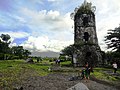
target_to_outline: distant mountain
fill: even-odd
[[[59,54],[61,53],[57,52],[49,51],[45,52],[41,52],[33,51],[31,55],[31,56],[35,56],[46,57],[59,57]]]

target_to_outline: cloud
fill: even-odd
[[[10,40],[8,41],[11,41],[10,46],[10,47],[18,45],[20,43],[25,42],[23,41],[19,41],[22,40],[26,40],[27,37],[30,36],[28,33],[24,32],[15,32],[9,31],[7,32],[0,32],[0,36],[2,34],[6,34],[10,35]],[[16,41],[16,42],[15,43],[15,41]]]
[[[66,13],[65,15],[61,15],[59,11],[55,11],[51,10],[50,11],[42,10],[38,12],[32,11],[26,8],[25,7],[22,11],[22,12],[26,12],[25,15],[28,16],[28,14],[31,18],[30,22],[28,23],[32,31],[33,35],[32,36],[34,37],[29,37],[28,41],[25,42],[23,46],[25,47],[29,47],[34,49],[35,50],[42,51],[46,50],[44,51],[51,51],[58,52],[65,47],[71,44],[73,44],[73,36],[74,36],[72,32],[73,32],[73,27],[72,29],[73,21],[70,17],[70,13]],[[40,35],[39,36],[39,37],[36,36]],[[38,28],[35,28],[36,27]]]
[[[106,51],[107,50],[106,45],[104,39],[105,39],[104,37],[106,36],[109,29],[113,29],[118,26],[120,22],[119,23],[118,18],[120,18],[119,13],[120,15],[120,3],[119,3],[120,1],[118,0],[100,0],[102,1],[94,0],[89,0],[92,1],[93,5],[97,6],[96,7],[96,13],[95,11],[96,16],[96,20],[97,34],[101,49]],[[102,3],[100,5],[100,2],[104,2]]]
[[[43,1],[45,0],[27,0],[30,1],[30,2],[35,4],[36,3],[43,4]]]
[[[39,52],[50,51],[59,52],[65,47],[71,44],[73,44],[73,40],[67,41],[53,40],[49,39],[47,36],[37,37],[30,36],[27,41],[26,41],[22,44],[21,45],[25,48],[30,50]]]
[[[10,47],[17,46],[17,43],[12,43],[8,46]]]
[[[53,2],[58,0],[48,0],[48,2]]]
[[[70,17],[70,13],[68,13],[64,15],[60,15],[60,12],[59,11],[55,11],[51,10],[50,11],[42,10],[38,12],[30,10],[28,8],[24,8],[20,11],[27,17],[29,16],[30,20],[28,24],[29,24],[31,28],[34,27],[35,27],[46,30],[50,31],[49,30],[55,31],[59,30],[57,31],[70,30],[71,26],[72,28],[73,22]]]
[[[20,16],[16,15],[12,16],[14,15],[11,16],[15,18],[13,19],[16,19],[18,22],[24,24],[22,23],[26,23],[26,22],[25,18],[24,18]]]
[[[14,0],[14,2],[9,0],[1,0],[0,3],[0,13],[1,11],[0,18],[0,34],[4,33],[8,34],[13,38],[12,41],[13,41],[17,38],[24,38],[28,37],[28,41],[27,39],[22,45],[26,48],[28,48],[31,50],[45,51],[49,50],[58,52],[61,49],[66,46],[74,43],[74,33],[73,35],[74,30],[73,26],[74,22],[70,17],[70,12],[71,14],[74,10],[76,6],[77,7],[82,4],[84,0],[45,0],[23,0],[17,1],[19,0]],[[100,47],[101,45],[102,50],[106,50],[106,46],[104,42],[104,37],[107,33],[108,28],[109,29],[113,29],[119,25],[120,11],[120,1],[118,0],[100,0],[102,1],[96,0],[89,0],[89,2],[93,2],[93,6],[96,6],[96,13],[95,11],[96,19],[96,29],[99,42]],[[9,11],[14,11],[11,13],[7,12]]]

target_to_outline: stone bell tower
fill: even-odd
[[[96,31],[95,15],[94,13],[96,8],[94,7],[96,6],[92,6],[92,4],[85,1],[87,0],[85,0],[83,4],[78,8],[76,8],[74,15],[74,34],[75,32],[74,37],[74,45],[76,50],[75,51],[77,63],[81,64],[79,65],[84,65],[86,61],[87,62],[91,65],[96,65],[100,63],[101,61],[101,55],[100,50],[101,52],[99,45],[98,46],[98,41]]]

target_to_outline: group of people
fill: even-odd
[[[55,62],[56,64],[60,65],[61,60],[60,59],[56,59]]]
[[[90,72],[92,71],[93,73],[92,67],[89,66],[88,61],[85,65],[85,66],[82,71],[83,77],[85,80],[89,80]]]
[[[83,77],[85,80],[89,80],[90,72],[94,72],[93,71],[92,67],[89,66],[88,61],[85,65],[84,69],[82,71]],[[113,73],[116,74],[117,68],[117,63],[115,61],[112,65],[113,69]]]

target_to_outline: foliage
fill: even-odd
[[[69,45],[71,46],[68,46],[62,50],[61,51],[63,55],[65,55],[72,56],[76,49],[75,49],[74,45]]]
[[[0,59],[3,60],[4,58],[4,54],[2,53],[0,53]]]
[[[13,54],[20,57],[21,58],[22,58],[23,52],[24,51],[23,46],[14,46],[10,49],[12,50],[12,54]]]
[[[11,37],[9,36],[11,35],[5,34],[1,34],[1,36],[0,36],[2,40],[6,42],[6,44]]]
[[[23,53],[24,57],[26,57],[27,58],[30,54],[31,56],[31,52],[28,50],[24,49]]]
[[[105,53],[105,57],[107,61],[108,64],[112,64],[114,61],[117,62],[118,67],[120,67],[120,53],[119,52],[115,52],[109,51]]]
[[[73,13],[70,14],[72,15],[70,15],[73,20],[76,14],[78,14],[87,13],[85,14],[90,13],[94,13],[96,9],[96,7],[91,5],[93,4],[91,3],[89,3],[85,1],[84,2],[80,7],[76,7]]]
[[[23,46],[14,46],[10,48],[9,45],[11,43],[10,40],[11,37],[7,34],[1,34],[0,39],[1,37],[0,42],[0,60],[4,60],[13,59],[20,59],[27,58],[31,53],[29,50],[23,49]]]
[[[66,60],[66,56],[61,54],[60,55],[59,59],[62,60]]]
[[[113,30],[112,29],[108,30],[107,36],[105,36],[105,41],[108,47],[109,50],[110,48],[115,51],[118,52],[120,52],[120,26],[118,27]]]
[[[107,62],[111,62],[113,59],[113,52],[109,51],[108,52],[107,51],[105,55],[106,55]]]
[[[0,50],[1,53],[8,53],[10,49],[9,49],[9,44],[10,44],[9,38],[10,39],[10,36],[8,34],[5,35],[5,34],[2,34],[0,37],[2,39],[0,40],[0,47],[1,47]],[[9,42],[8,41],[9,41]]]
[[[80,43],[76,44],[70,45],[66,47],[62,50],[61,51],[63,55],[66,55],[71,56],[76,52],[78,52],[76,51],[82,47],[80,46],[89,45],[93,46],[97,45],[90,42],[86,43],[78,42]]]
[[[20,60],[21,59],[25,57],[27,58],[31,53],[31,52],[25,49],[23,49],[23,46],[13,46],[11,49],[13,55],[18,56],[19,56]]]
[[[117,62],[119,67],[120,67],[120,24],[118,28],[117,26],[116,28],[112,30],[113,29],[108,30],[107,36],[105,36],[105,41],[108,47],[108,49],[111,49],[111,53],[107,53],[108,58],[111,62],[116,61]]]
[[[1,55],[0,53],[0,59],[7,59],[6,54],[9,54],[10,50],[9,46],[10,42],[10,40],[9,42],[10,36],[7,34],[1,34],[0,39],[1,37],[0,42],[0,51]]]
[[[77,13],[80,12],[82,12],[86,13],[91,12],[93,7],[92,8],[92,3],[84,2],[79,9]]]
[[[102,61],[102,65],[105,65],[106,61],[106,56],[104,51],[101,51]]]

